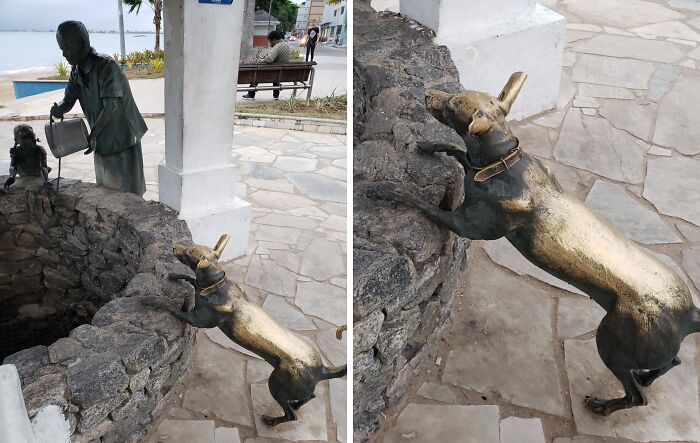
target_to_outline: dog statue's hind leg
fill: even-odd
[[[586,406],[595,414],[606,416],[616,411],[646,404],[646,400],[636,384],[632,369],[624,368],[614,367],[609,368],[622,384],[625,391],[625,396],[621,398],[606,400],[588,396],[585,399]]]
[[[635,372],[635,379],[639,385],[646,387],[650,386],[654,381],[674,367],[682,364],[680,359],[677,355],[672,361],[660,368],[651,370],[643,373]]]

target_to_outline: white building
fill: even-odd
[[[342,0],[338,5],[325,5],[323,15],[319,24],[321,30],[320,35],[320,41],[325,42],[329,41],[334,42],[339,46],[347,46],[347,8],[348,10],[347,0]]]
[[[253,36],[253,43],[254,47],[264,47],[268,46],[268,42],[267,37],[271,31],[275,30],[280,23],[274,16],[269,15],[267,11],[260,10],[256,10],[255,14]]]
[[[301,3],[298,9],[295,27],[295,32],[297,36],[303,35],[306,31],[308,27],[311,6],[308,0]]]

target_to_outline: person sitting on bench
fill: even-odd
[[[287,63],[290,61],[292,50],[291,46],[284,40],[284,34],[280,31],[273,31],[269,33],[268,38],[272,50],[261,60],[258,62],[267,64],[278,63]],[[250,91],[241,98],[248,100],[253,100],[255,97],[255,91]],[[278,101],[280,92],[278,89],[273,92],[273,98]],[[250,87],[256,87],[259,83],[252,83]],[[281,84],[272,82],[274,86],[278,86]]]

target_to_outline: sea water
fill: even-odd
[[[12,32],[0,31],[0,74],[9,74],[37,70],[51,69],[52,65],[65,60],[56,42],[55,32]],[[97,52],[111,55],[120,52],[120,38],[118,33],[90,33],[91,44]],[[126,53],[149,49],[153,51],[155,44],[155,34],[130,34],[125,34],[125,45]],[[163,36],[161,34],[161,48],[163,48],[164,42]]]

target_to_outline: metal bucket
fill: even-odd
[[[85,150],[89,147],[87,126],[82,118],[73,119],[57,122],[54,121],[52,116],[49,123],[45,125],[46,140],[53,155],[57,158],[61,158],[79,151]]]

